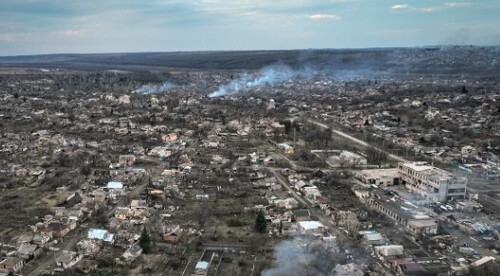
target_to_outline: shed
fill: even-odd
[[[376,253],[380,256],[385,257],[394,257],[403,256],[404,252],[404,247],[400,245],[385,245],[383,246],[376,246],[374,249]]]
[[[195,267],[195,270],[197,273],[201,273],[207,271],[208,267],[209,267],[209,263],[205,261],[201,261],[197,262],[197,263]]]

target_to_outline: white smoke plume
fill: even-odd
[[[371,65],[357,64],[357,69],[333,68],[329,65],[315,66],[307,65],[296,70],[282,64],[278,65],[273,65],[265,67],[255,74],[244,74],[239,78],[219,87],[216,91],[208,94],[209,98],[219,97],[223,96],[236,94],[236,93],[267,85],[271,86],[277,84],[288,82],[288,81],[301,80],[309,81],[319,77],[325,78],[329,80],[342,81],[379,78],[386,78],[391,76],[390,71],[386,71],[374,70]]]
[[[345,259],[340,253],[336,242],[332,241],[325,241],[318,239],[312,239],[295,236],[288,240],[284,240],[275,247],[274,252],[274,256],[275,262],[273,267],[262,271],[261,276],[284,276],[293,275],[297,276],[318,275],[330,275],[336,264],[341,263],[345,263]]]
[[[133,93],[148,94],[152,94],[164,92],[169,90],[175,87],[175,85],[170,82],[167,81],[161,84],[146,84],[133,91]]]
[[[243,76],[238,79],[234,80],[227,84],[222,86],[216,91],[212,92],[207,96],[211,98],[234,94],[240,91],[257,87],[265,85],[272,85],[285,82],[296,77],[301,75],[303,71],[294,71],[289,67],[285,65],[274,65],[263,68],[259,71],[256,76],[249,76],[248,74],[244,74]]]
[[[275,247],[274,252],[274,256],[276,260],[275,267],[263,271],[261,275],[264,276],[292,275],[302,275],[305,269],[305,266],[300,260],[302,257],[308,255],[305,249],[291,241],[283,241]]]

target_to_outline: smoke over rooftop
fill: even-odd
[[[256,73],[252,74],[245,73],[241,77],[221,86],[215,91],[207,96],[211,98],[236,94],[239,92],[254,89],[263,86],[271,86],[299,80],[304,81],[312,81],[315,79],[341,81],[380,78],[386,78],[392,76],[390,71],[377,70],[369,64],[358,64],[355,69],[347,68],[334,68],[327,65],[308,65],[295,69],[283,64],[278,64],[265,67]]]
[[[234,94],[240,91],[257,87],[265,85],[272,85],[285,82],[297,76],[298,72],[293,70],[289,67],[285,65],[273,65],[265,67],[258,72],[256,76],[251,76],[246,73],[238,79],[234,80],[227,84],[221,86],[218,90],[213,92],[208,95],[208,97],[217,97]]]

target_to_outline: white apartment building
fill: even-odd
[[[410,190],[434,202],[444,202],[453,199],[461,199],[465,198],[467,183],[466,177],[456,176],[449,172],[429,165],[425,162],[409,162],[407,163],[400,163],[398,167],[403,183]]]

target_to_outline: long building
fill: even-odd
[[[372,191],[372,195],[367,198],[361,199],[361,200],[370,207],[386,215],[397,223],[406,227],[411,232],[416,235],[433,235],[437,234],[438,226],[438,222],[434,217],[435,214],[431,214],[417,206],[405,200],[393,198],[386,195],[380,189],[376,191]]]
[[[454,199],[464,199],[467,186],[467,178],[458,176],[444,170],[429,165],[425,162],[409,162],[407,163],[399,163],[398,169],[402,179],[402,183],[413,192],[417,193],[426,198],[434,202],[443,202]]]

